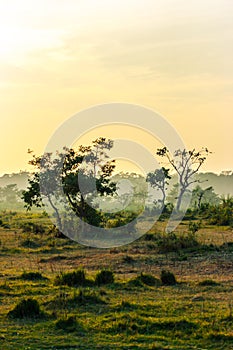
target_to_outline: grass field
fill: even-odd
[[[1,214],[3,224],[0,228],[1,249],[0,254],[0,349],[155,349],[159,350],[172,349],[233,349],[233,232],[231,228],[206,225],[196,233],[196,244],[185,247],[179,245],[184,236],[188,236],[188,223],[183,222],[176,231],[177,241],[169,239],[164,234],[165,222],[158,222],[148,234],[131,244],[120,248],[100,249],[85,247],[67,239],[54,238],[53,233],[48,233],[50,224],[48,218],[42,214],[6,212]],[[11,311],[24,300],[32,299],[38,301],[40,311],[32,317],[25,314],[23,317],[12,316]],[[85,281],[78,281],[66,284],[58,283],[68,272],[84,269]],[[114,282],[106,283],[95,283],[96,274],[103,269],[113,271]],[[170,271],[175,275],[177,283],[170,285],[161,280],[162,270]],[[27,223],[38,225],[38,233],[32,232]]]

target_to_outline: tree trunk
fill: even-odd
[[[54,209],[57,223],[57,227],[58,231],[55,234],[56,237],[61,238],[66,238],[66,237],[62,232],[62,223],[59,213],[57,209],[53,203],[49,195],[48,194],[48,198],[49,202],[53,209]]]
[[[177,202],[176,209],[178,211],[180,211],[180,209],[182,201],[183,196],[185,192],[185,189],[182,188],[180,191]]]

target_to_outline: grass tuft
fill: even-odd
[[[40,306],[37,300],[30,298],[26,299],[24,299],[19,302],[14,308],[14,309],[8,312],[8,317],[11,318],[15,319],[32,318],[37,318],[42,316],[43,314],[40,309]]]

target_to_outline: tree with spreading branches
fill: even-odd
[[[156,170],[147,174],[146,180],[150,185],[153,188],[161,192],[162,198],[159,200],[158,201],[160,202],[161,208],[164,208],[165,203],[167,186],[169,185],[169,184],[168,180],[172,178],[171,177],[169,174],[169,170],[163,167],[161,168]]]
[[[23,192],[22,197],[25,203],[25,207],[29,210],[34,206],[43,207],[43,198],[47,201],[53,210],[53,214],[56,220],[56,224],[59,232],[62,232],[64,223],[62,222],[64,217],[60,212],[60,207],[64,208],[68,204],[77,217],[90,224],[96,226],[101,226],[103,220],[101,212],[94,204],[94,200],[99,196],[106,196],[114,194],[116,190],[116,184],[111,181],[111,176],[115,166],[115,160],[109,161],[107,151],[113,147],[113,141],[103,138],[98,138],[92,142],[91,146],[80,146],[77,151],[73,149],[69,149],[64,147],[63,152],[57,152],[55,155],[51,153],[47,153],[42,156],[33,156],[29,163],[36,168],[30,179],[27,189]],[[61,204],[64,200],[60,194],[60,187],[66,199],[66,203]]]
[[[207,148],[203,148],[197,152],[195,149],[189,150],[183,149],[185,150],[176,150],[173,155],[169,151],[166,146],[157,150],[156,154],[161,157],[166,159],[166,162],[176,174],[178,177],[179,191],[177,199],[176,208],[177,211],[180,211],[181,206],[183,197],[185,193],[189,191],[192,184],[200,182],[200,180],[197,180],[195,177],[199,170],[206,160],[207,156],[211,153]]]

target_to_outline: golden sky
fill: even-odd
[[[28,160],[27,149],[32,149],[38,154],[42,153],[51,135],[62,122],[79,111],[93,105],[110,102],[123,102],[139,104],[153,109],[161,114],[174,126],[189,148],[206,146],[214,152],[208,160],[203,170],[220,172],[222,170],[233,169],[232,154],[233,136],[233,2],[229,0],[107,0],[40,0],[9,0],[0,2],[0,98],[1,118],[0,141],[0,174],[26,169]],[[132,138],[138,141],[138,134],[132,132]]]

